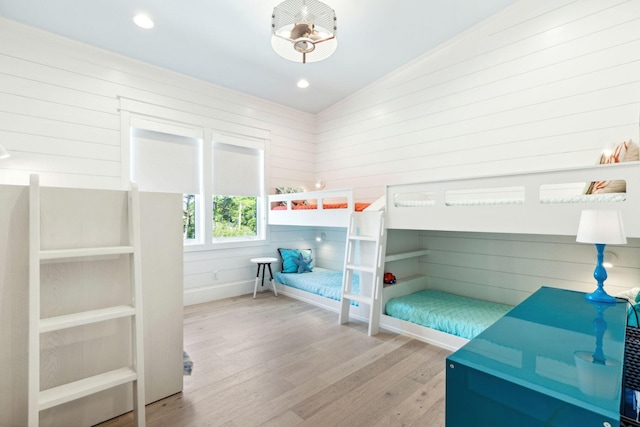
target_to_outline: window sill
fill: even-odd
[[[245,240],[239,241],[200,243],[184,243],[184,252],[212,251],[216,250],[249,247],[268,246],[269,242],[265,239],[257,239],[253,240]]]

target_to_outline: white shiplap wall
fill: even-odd
[[[595,163],[602,148],[629,138],[638,139],[640,104],[640,2],[615,0],[523,0],[433,51],[416,60],[319,115],[316,155],[317,176],[332,187],[353,187],[357,199],[373,201],[382,195],[387,184],[558,168]],[[593,288],[594,249],[589,245],[579,245],[569,239],[550,236],[517,236],[433,232],[423,236],[423,246],[431,250],[423,266],[431,286],[515,304],[542,285],[589,291]],[[607,284],[613,291],[640,284],[640,245],[634,241],[624,247],[623,267],[611,270]]]
[[[277,185],[298,186],[315,182],[313,159],[316,117],[213,85],[4,19],[0,17],[0,141],[11,154],[10,159],[0,162],[0,183],[26,185],[30,173],[40,173],[42,186],[52,186],[109,189],[120,189],[128,178],[125,165],[127,157],[122,145],[122,134],[129,131],[122,126],[120,106],[126,106],[126,111],[155,115],[186,125],[208,127],[215,130],[267,134],[267,192]],[[252,286],[255,273],[248,258],[256,256],[274,256],[278,238],[290,239],[274,231],[271,244],[242,249],[185,253],[184,280],[188,293],[185,299],[192,303],[247,292]],[[213,271],[218,272],[214,281]]]

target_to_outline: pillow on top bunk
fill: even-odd
[[[282,264],[281,273],[298,273],[311,272],[313,269],[312,249],[287,249],[279,248],[278,251],[282,259]]]
[[[288,194],[301,193],[306,191],[304,188],[300,187],[290,187],[282,186],[280,187],[276,187],[276,194]],[[308,201],[304,200],[292,200],[292,205],[296,206],[299,205],[306,205]],[[283,206],[286,206],[286,202],[279,203]]]
[[[640,158],[640,150],[638,144],[630,140],[628,141],[624,141],[616,146],[612,153],[608,157],[603,153],[600,157],[599,164],[607,164],[634,161],[638,161]],[[618,193],[622,193],[626,192],[626,182],[623,180],[614,180],[610,181],[599,181],[591,183],[585,192],[585,194]]]

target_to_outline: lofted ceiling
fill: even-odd
[[[332,57],[320,62],[303,64],[285,60],[273,51],[270,41],[271,13],[280,0],[9,0],[0,0],[0,15],[14,20],[225,87],[310,113],[318,113],[517,1],[514,0],[322,0],[336,11],[338,48]],[[144,31],[133,24],[132,18],[138,12],[145,12],[155,21],[155,28]],[[296,84],[302,77],[311,83],[307,89],[297,89]]]

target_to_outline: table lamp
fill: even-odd
[[[607,278],[607,274],[603,265],[604,249],[606,244],[627,244],[621,213],[616,210],[582,210],[576,240],[583,243],[594,243],[597,250],[597,262],[593,277],[597,280],[597,287],[595,291],[586,295],[586,300],[603,303],[615,303],[616,299],[607,294],[604,288],[604,282]]]

